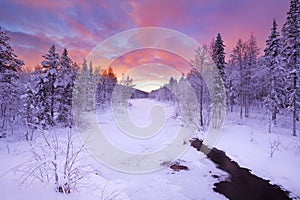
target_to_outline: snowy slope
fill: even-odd
[[[229,157],[239,163],[240,166],[250,169],[255,174],[265,179],[270,180],[272,184],[277,184],[281,186],[292,193],[291,197],[300,196],[300,175],[298,172],[300,168],[300,139],[291,135],[291,130],[287,128],[287,124],[292,120],[285,118],[287,117],[280,116],[278,124],[273,129],[273,133],[268,133],[268,124],[262,112],[257,110],[255,114],[253,112],[250,118],[241,120],[237,114],[233,113],[229,113],[226,118],[225,125],[221,136],[216,146],[218,148],[224,150]],[[277,150],[275,150],[273,156],[270,155],[271,149],[271,144],[275,142],[279,144]]]

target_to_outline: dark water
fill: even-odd
[[[211,149],[204,145],[201,140],[195,139],[191,142],[191,146],[204,153],[206,153],[208,158],[216,164],[218,168],[230,174],[230,178],[227,180],[219,182],[214,184],[214,191],[224,195],[228,198],[232,200],[286,200],[290,199],[287,191],[282,190],[279,186],[270,184],[268,180],[263,179],[255,175],[251,174],[249,169],[243,168],[239,166],[236,162],[232,160],[222,151],[215,148]]]

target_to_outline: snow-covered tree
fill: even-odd
[[[176,100],[177,100],[176,97],[177,81],[175,78],[171,77],[169,80],[169,84],[168,82],[167,86],[170,92],[168,94],[168,100],[174,104],[175,104]]]
[[[69,58],[67,49],[64,49],[62,54],[60,58],[60,65],[58,77],[57,79],[58,83],[58,101],[59,105],[58,116],[57,121],[64,124],[65,127],[69,126],[69,128],[72,124],[72,94],[77,71],[75,68],[74,64],[70,58]]]
[[[81,83],[83,88],[84,88],[84,91],[82,91],[84,103],[84,110],[87,111],[91,111],[95,110],[96,106],[95,99],[97,91],[97,87],[100,77],[100,73],[98,67],[94,68],[93,64],[90,60],[90,63],[88,67],[86,62],[86,59],[82,65],[81,78],[85,81]]]
[[[199,72],[196,68],[193,68],[187,75],[187,80],[190,82],[191,86],[195,92],[195,94],[196,94],[199,106],[199,116],[200,114],[199,123],[199,127],[204,127],[204,101],[205,95],[204,97],[205,89],[205,84]]]
[[[78,114],[83,111],[88,111],[88,98],[89,90],[88,88],[90,84],[90,77],[87,62],[86,58],[85,60],[84,58],[81,69],[78,74],[76,80],[73,93],[73,101],[74,99],[73,105],[74,107],[73,108],[75,112],[75,115],[79,115]]]
[[[10,44],[10,39],[6,32],[0,26],[0,127],[1,131],[0,132],[0,136],[6,134],[1,132],[7,130],[8,126],[13,127],[13,122],[16,118],[17,113],[19,108],[20,94],[18,91],[18,77],[19,79],[18,72],[20,71],[21,67],[25,63],[21,60],[17,59],[17,56],[12,48]]]
[[[192,128],[197,132],[201,131],[204,128],[200,126],[200,114],[199,105],[196,94],[189,81],[183,75],[178,82],[176,91],[177,103],[176,108],[177,106],[177,113],[179,110],[179,115],[184,126]]]
[[[32,140],[34,131],[36,128],[38,121],[37,123],[36,113],[37,111],[35,105],[36,105],[35,98],[35,93],[31,87],[29,82],[27,85],[26,83],[26,90],[22,98],[24,102],[22,109],[22,117],[24,122],[27,129],[25,135],[25,139],[28,140]]]
[[[259,70],[261,70],[256,67],[258,67],[257,60],[259,53],[260,48],[258,48],[256,40],[252,32],[250,38],[246,44],[245,49],[245,56],[244,58],[245,62],[245,66],[243,69],[244,72],[242,73],[244,76],[244,99],[245,113],[245,117],[249,117],[251,101],[254,99],[255,95],[255,89],[256,88],[252,87],[252,83],[254,72]]]
[[[112,93],[117,83],[117,79],[116,75],[111,67],[108,67],[110,68],[104,70],[101,74],[97,85],[96,94],[96,99],[98,106],[102,107],[100,108],[105,108],[110,101],[111,101]]]
[[[230,65],[235,65],[239,70],[239,76],[235,77],[238,78],[238,82],[236,90],[238,94],[238,99],[239,99],[238,103],[240,104],[240,118],[243,118],[243,112],[245,117],[249,117],[250,107],[251,101],[253,101],[255,97],[255,89],[253,86],[254,72],[261,69],[257,68],[258,64],[258,60],[259,48],[257,47],[257,43],[255,38],[252,33],[249,41],[245,43],[240,39],[238,41],[231,55]]]
[[[99,81],[97,82],[97,86],[95,98],[96,100],[96,104],[98,108],[103,109],[106,107],[106,101],[105,84],[105,77],[100,74]]]
[[[219,128],[222,126],[222,122],[225,116],[226,104],[226,96],[225,89],[221,75],[221,73],[219,73],[219,70],[216,65],[214,69],[213,80],[213,88],[211,96],[211,119],[212,127],[215,128]]]
[[[129,76],[125,76],[123,73],[121,80],[120,79],[120,84],[125,86],[132,87],[133,87],[133,79]]]
[[[123,74],[121,79],[117,85],[116,86],[113,93],[113,102],[115,105],[118,104],[122,107],[127,109],[127,108],[129,104],[128,100],[132,97],[135,89],[133,87],[133,79],[128,76],[126,76]]]
[[[110,101],[111,100],[111,96],[115,86],[117,83],[117,78],[115,73],[114,73],[112,68],[110,67],[102,73],[102,76],[106,77],[106,85],[105,83],[106,88],[105,90],[107,94],[107,101]]]
[[[97,83],[94,77],[94,68],[92,62],[90,61],[88,72],[88,75],[86,85],[87,86],[86,89],[87,89],[86,94],[86,110],[89,111],[95,110],[95,95],[96,91]]]
[[[225,59],[225,53],[224,49],[225,45],[224,46],[223,40],[220,33],[218,33],[218,34],[215,41],[213,48],[212,56],[212,60],[213,60],[216,66],[219,71],[221,77],[224,83],[226,82],[225,79],[226,81],[225,73],[225,69],[224,69],[226,64]]]
[[[192,128],[194,131],[198,132],[203,130],[203,126],[201,124],[199,104],[197,97],[197,92],[192,85],[202,80],[199,76],[200,76],[199,72],[194,68],[195,71],[189,73],[188,78],[183,75],[181,77],[178,81],[172,77],[171,77],[169,82],[160,88],[151,92],[149,96],[158,100],[166,102],[170,102],[175,105],[175,117],[180,117],[183,126]],[[193,76],[195,72],[197,77]]]
[[[284,92],[286,74],[284,69],[281,64],[281,55],[280,57],[281,47],[279,33],[277,30],[277,24],[274,18],[273,24],[270,35],[266,43],[266,47],[264,51],[265,52],[264,59],[266,68],[267,66],[267,71],[266,75],[262,81],[267,86],[263,87],[267,89],[267,95],[264,99],[264,105],[268,111],[269,119],[269,132],[271,132],[272,124],[276,124],[277,114],[282,107],[285,102],[284,96],[285,90]]]
[[[209,73],[211,73],[209,69],[210,68],[209,66],[211,62],[210,55],[206,46],[201,47],[203,48],[199,47],[195,50],[195,58],[191,61],[193,68],[187,75],[187,79],[190,83],[196,94],[199,104],[200,119],[199,124],[202,129],[206,127],[205,126],[209,124],[209,120],[210,104],[210,97],[209,92],[207,87],[207,83],[212,80],[206,80],[206,83],[203,78],[204,77],[210,77]],[[213,53],[212,52],[215,40],[213,39],[211,46],[211,54]]]
[[[300,78],[299,80],[300,74],[300,4],[299,0],[290,0],[290,5],[289,9],[287,13],[287,17],[282,29],[282,42],[283,47],[282,52],[283,64],[285,65],[288,72],[288,82],[287,86],[288,96],[288,108],[292,111],[293,115],[293,135],[296,136],[296,121],[299,121],[299,117],[300,97]]]
[[[60,58],[58,53],[56,53],[55,45],[52,45],[47,54],[43,55],[44,60],[42,62],[42,69],[34,72],[36,76],[35,79],[37,79],[37,84],[36,88],[37,92],[35,97],[36,105],[38,110],[37,117],[40,125],[41,125],[45,128],[48,126],[55,126],[55,120],[58,108],[58,94],[57,90],[58,82],[57,78],[58,76],[58,70],[60,63]]]
[[[235,106],[238,102],[238,98],[239,92],[238,94],[240,75],[239,68],[235,65],[229,62],[225,69],[226,79],[226,87],[227,101],[230,112],[233,112],[234,104]]]
[[[10,42],[10,39],[6,31],[1,28],[3,27],[0,27],[0,74],[10,71],[18,72],[17,71],[21,70],[21,66],[25,64],[24,63],[22,60],[18,59],[17,60],[17,56],[11,46],[9,42]],[[16,74],[12,74],[15,75],[16,77]]]
[[[205,49],[209,55],[210,56],[212,57],[214,48],[216,42],[214,37],[213,37],[210,42],[210,43],[208,47],[205,47]]]
[[[240,39],[239,39],[231,55],[231,63],[239,68],[239,73],[238,88],[237,88],[239,100],[240,108],[240,118],[244,117],[243,116],[243,110],[245,99],[245,76],[244,72],[245,64],[244,60],[245,54],[245,46],[244,42]]]
[[[171,92],[166,85],[165,85],[161,87],[157,90],[155,90],[151,92],[150,97],[154,98],[160,101],[165,101],[165,102],[169,101],[169,97]]]

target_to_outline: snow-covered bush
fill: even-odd
[[[270,143],[269,141],[270,147],[270,157],[272,158],[275,152],[278,151],[281,145],[281,141],[280,141],[279,137],[271,139],[270,138]]]
[[[79,181],[83,178],[85,174],[90,173],[89,168],[81,163],[80,161],[82,158],[80,156],[84,149],[83,145],[78,144],[73,131],[71,128],[63,129],[63,133],[59,134],[58,131],[52,131],[40,130],[40,135],[31,145],[30,152],[29,150],[30,155],[28,161],[23,164],[19,169],[21,173],[20,182],[21,185],[29,181],[34,182],[32,181],[38,180],[42,182],[53,182],[55,186],[55,190],[59,192],[66,193],[70,193],[74,189],[75,189]]]

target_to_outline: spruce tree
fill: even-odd
[[[82,65],[81,69],[78,73],[74,87],[73,98],[74,102],[73,103],[76,114],[80,114],[80,112],[85,111],[87,111],[87,102],[86,100],[88,93],[89,75],[87,61],[88,60],[84,59]]]
[[[74,83],[76,76],[76,70],[72,61],[68,55],[68,53],[67,49],[64,49],[62,54],[60,58],[60,65],[58,77],[58,94],[59,108],[58,113],[59,111],[58,121],[62,123],[67,127],[67,126],[71,127],[72,125],[72,95],[74,84]]]
[[[35,106],[36,106],[35,98],[35,93],[31,87],[29,82],[25,87],[26,87],[26,90],[24,95],[23,96],[24,103],[22,109],[22,114],[23,120],[27,128],[27,130],[25,134],[25,139],[28,140],[32,140],[33,138],[33,133],[36,128],[37,122],[36,115],[36,111],[37,111]]]
[[[239,90],[240,79],[239,81],[240,72],[238,66],[234,64],[230,61],[228,65],[227,65],[225,69],[226,77],[226,89],[227,101],[230,112],[233,112],[233,108],[236,104],[238,100],[237,98],[239,94],[238,90]]]
[[[272,130],[272,123],[276,125],[277,118],[277,114],[283,106],[284,102],[284,88],[286,80],[285,79],[285,71],[281,64],[281,58],[280,54],[281,50],[280,36],[277,30],[277,24],[275,18],[273,21],[273,25],[271,30],[271,34],[266,42],[265,55],[264,54],[265,65],[267,68],[267,73],[265,77],[264,83],[263,87],[267,89],[267,95],[264,99],[264,105],[268,111],[269,117],[269,132],[273,131]]]
[[[21,67],[25,63],[21,60],[17,59],[17,55],[15,54],[13,49],[10,44],[10,39],[6,32],[0,26],[0,130],[5,131],[8,125],[13,126],[12,122],[16,119],[16,115],[18,110],[19,100],[20,95],[18,89],[19,84],[18,83],[19,78],[18,73],[20,71]],[[6,135],[3,132],[2,135]]]
[[[38,116],[39,124],[44,128],[55,125],[55,115],[58,108],[58,93],[57,86],[60,84],[57,78],[58,74],[58,68],[60,63],[59,56],[56,52],[55,46],[52,45],[47,54],[43,55],[44,60],[42,62],[42,68],[38,73],[36,70],[38,82],[36,87],[37,91],[35,99],[37,103],[38,111],[39,109]]]
[[[283,62],[288,72],[288,79],[287,90],[288,108],[292,111],[293,119],[293,123],[292,134],[296,137],[296,121],[299,121],[299,117],[300,95],[300,52],[300,4],[299,0],[290,0],[290,5],[289,9],[287,13],[287,17],[282,29],[282,33],[283,39],[282,38],[283,45],[282,54]]]
[[[213,128],[220,128],[222,124],[221,123],[223,120],[226,109],[226,96],[225,89],[224,87],[222,78],[217,67],[214,67],[213,76],[213,88],[211,96],[211,121]]]
[[[91,111],[95,109],[95,100],[96,86],[97,86],[94,73],[94,68],[92,62],[90,61],[88,73],[87,82],[87,90],[86,99],[87,103],[86,107],[87,111]]]
[[[220,33],[218,33],[213,47],[212,58],[216,66],[219,71],[221,77],[223,81],[224,84],[225,82],[225,69],[224,69],[226,64],[225,59],[225,54],[224,50],[225,44],[224,46],[223,41]]]
[[[75,100],[74,104],[77,111],[78,112],[86,111],[89,112],[95,110],[95,99],[99,101],[99,97],[97,88],[99,80],[99,71],[98,69],[94,69],[92,62],[91,61],[88,67],[87,61],[85,58],[83,61],[81,70],[78,72],[74,89],[73,96],[73,100]]]
[[[10,38],[7,34],[7,32],[0,27],[0,73],[2,74],[6,72],[16,72],[21,70],[21,66],[24,65],[24,61],[17,59],[17,56],[12,48],[10,44]],[[17,76],[17,74],[12,74],[12,76]]]

